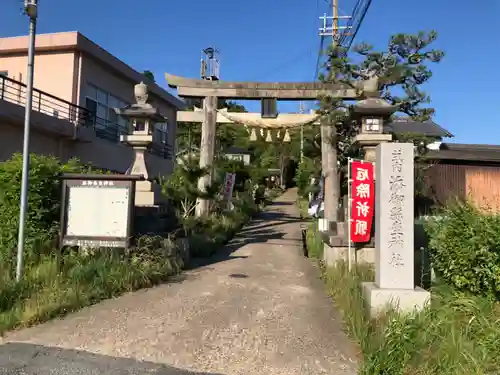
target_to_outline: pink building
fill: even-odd
[[[123,119],[116,116],[112,108],[125,106],[134,102],[133,86],[141,81],[148,83],[151,103],[159,108],[167,121],[157,124],[154,136],[154,143],[148,158],[152,176],[170,173],[174,164],[176,127],[176,111],[184,106],[183,102],[146,78],[141,74],[78,32],[65,32],[52,34],[41,34],[36,37],[32,132],[30,144],[32,152],[54,155],[62,159],[75,157],[103,168],[123,172],[129,167],[132,159],[132,151],[119,143],[119,135],[127,130]],[[0,38],[0,161],[9,158],[13,152],[22,152],[22,145],[27,59],[28,36]]]

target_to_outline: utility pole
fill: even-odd
[[[339,28],[338,21],[338,0],[333,0],[332,3],[332,10],[333,20],[332,18],[333,24],[333,34],[332,32],[333,39],[332,41],[333,45],[336,45],[338,40],[338,26]]]
[[[24,13],[29,17],[30,21],[28,56],[26,95],[24,131],[23,148],[22,181],[21,188],[20,207],[18,237],[17,252],[16,279],[18,281],[22,280],[25,236],[25,224],[28,201],[29,179],[30,159],[29,152],[30,123],[31,119],[33,90],[34,68],[35,41],[36,31],[36,25],[38,13],[38,0],[24,0]]]
[[[327,222],[329,232],[332,224],[337,222],[338,216],[338,203],[340,199],[340,186],[338,176],[337,153],[335,131],[335,125],[328,122],[336,119],[323,119],[320,126],[321,132],[321,145],[322,167],[324,194],[324,217]],[[341,30],[346,28],[339,26],[339,0],[332,0],[331,4],[332,8],[332,16],[325,15],[320,17],[323,21],[323,26],[320,30],[320,36],[332,36],[332,47],[336,47],[341,37]],[[341,17],[348,20],[351,17]],[[331,26],[327,25],[331,19]]]
[[[352,29],[348,26],[344,26],[340,25],[340,21],[349,21],[353,16],[341,16],[339,10],[339,0],[332,0],[331,4],[332,8],[332,16],[328,16],[326,13],[320,18],[323,24],[318,35],[332,37],[332,44],[335,45],[337,44],[343,35],[348,36],[352,34]],[[331,20],[331,26],[329,25]]]

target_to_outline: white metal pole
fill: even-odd
[[[29,175],[29,143],[33,88],[34,68],[35,40],[36,30],[36,23],[38,11],[38,0],[25,0],[24,5],[24,10],[30,19],[29,45],[28,50],[27,82],[26,89],[25,117],[24,126],[23,153],[22,178],[20,204],[19,225],[17,251],[16,280],[19,281],[23,278],[23,264],[25,233],[25,224],[28,201]]]
[[[351,271],[352,267],[352,258],[351,235],[351,202],[352,198],[351,185],[351,169],[352,159],[348,157],[348,169],[347,173],[348,191],[348,218],[347,222],[348,232],[348,270]]]
[[[303,162],[303,157],[304,157],[303,153],[304,145],[304,125],[301,125],[301,130],[300,137],[301,135],[300,142],[300,161]],[[301,100],[300,105],[300,113],[303,114],[304,112],[304,104]]]

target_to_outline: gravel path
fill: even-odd
[[[169,375],[197,373],[235,375],[281,375],[356,374],[356,351],[354,346],[342,331],[340,319],[325,291],[316,267],[301,255],[300,224],[295,203],[296,191],[289,190],[240,233],[236,239],[211,263],[184,273],[182,280],[147,290],[128,294],[85,309],[62,319],[8,334],[0,347],[0,374],[144,374],[149,373]]]

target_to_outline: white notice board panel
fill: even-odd
[[[129,189],[126,187],[104,187],[82,186],[70,186],[69,191],[66,227],[66,236],[83,237],[109,237],[124,238],[128,237],[128,226],[130,203],[129,198]]]

